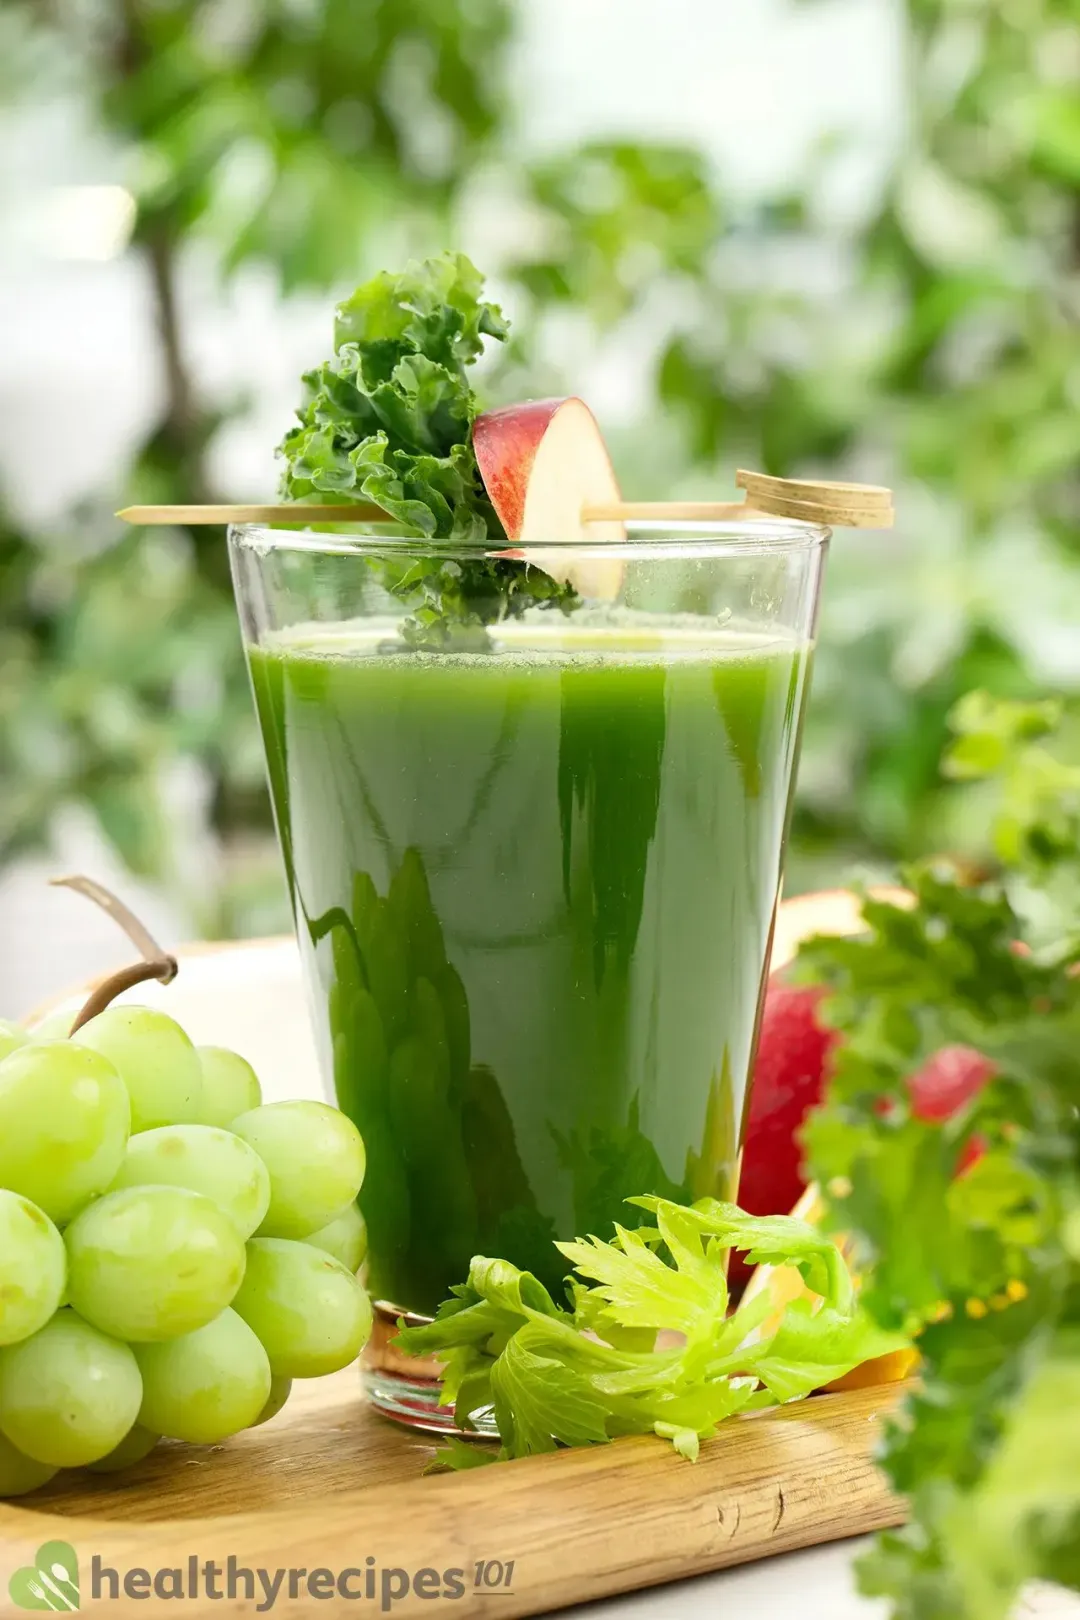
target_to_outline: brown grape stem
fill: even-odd
[[[142,960],[119,970],[105,979],[94,988],[73,1022],[69,1035],[73,1035],[83,1026],[105,1009],[118,995],[140,983],[152,980],[167,984],[175,978],[179,965],[176,958],[162,949],[139,919],[110,891],[93,879],[78,874],[50,879],[50,885],[68,887],[93,901],[117,923],[142,953]]]

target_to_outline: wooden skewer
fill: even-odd
[[[828,481],[805,481],[782,479],[740,468],[736,474],[736,485],[746,491],[747,506],[772,515],[833,526],[879,529],[892,527],[894,520],[893,493],[887,487]]]
[[[131,506],[117,511],[116,516],[126,522],[137,525],[178,524],[185,525],[212,525],[277,523],[302,525],[316,521],[340,523],[390,520],[383,509],[369,502],[328,505],[297,502],[271,504],[165,505]]]
[[[774,496],[756,497],[748,499],[744,515],[751,516],[755,511],[763,515],[836,528],[884,529],[892,527],[896,518],[892,507],[859,507],[840,504],[780,499]]]
[[[744,503],[662,502],[620,502],[586,507],[583,512],[584,522],[677,521],[684,522],[726,522],[782,517],[819,526],[865,528],[874,529],[892,527],[895,515],[891,506],[857,506],[838,501],[806,501],[784,500],[772,495],[748,497]]]
[[[818,525],[869,528],[891,528],[894,518],[891,491],[876,486],[784,480],[740,470],[735,480],[746,492],[746,503],[673,501],[669,502],[616,502],[584,507],[583,522],[669,521],[678,522],[717,522],[777,516]],[[377,522],[389,520],[385,511],[369,502],[328,505],[300,502],[269,504],[127,506],[116,515],[131,524],[177,524],[194,525],[266,523],[292,524]]]
[[[585,506],[582,515],[585,522],[669,521],[700,522],[717,522],[741,520],[752,514],[747,504],[740,502],[721,503],[717,502],[670,501],[666,502],[614,502]]]
[[[861,508],[880,506],[891,507],[893,503],[893,492],[887,487],[824,480],[804,481],[780,478],[739,468],[735,478],[736,486],[746,491],[749,496],[772,495],[785,500],[822,501]]]

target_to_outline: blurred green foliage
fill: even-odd
[[[153,290],[166,399],[120,489],[46,535],[0,521],[1,772],[12,785],[0,805],[0,854],[41,839],[58,804],[86,801],[133,868],[176,880],[169,795],[179,761],[198,759],[209,787],[203,814],[225,851],[239,851],[268,830],[262,772],[216,531],[122,534],[105,512],[112,503],[259,492],[211,489],[207,453],[223,421],[204,401],[191,359],[181,284],[191,251],[211,256],[223,281],[252,261],[273,267],[283,296],[306,288],[338,293],[382,263],[449,245],[472,251],[495,276],[514,321],[514,341],[486,374],[493,399],[583,385],[565,353],[567,321],[591,351],[622,344],[645,383],[641,431],[612,435],[627,495],[728,493],[736,464],[894,484],[902,518],[893,536],[838,536],[833,548],[788,887],[830,882],[854,860],[878,870],[929,846],[983,856],[990,836],[979,793],[945,795],[940,764],[951,706],[973,686],[1011,697],[1080,689],[1080,35],[1074,0],[906,0],[906,129],[870,202],[843,201],[854,154],[839,140],[822,145],[783,194],[752,202],[729,195],[699,152],[626,138],[524,163],[516,157],[510,82],[513,0],[14,0],[15,36],[0,94],[48,76],[92,101],[99,121],[124,147],[138,207],[133,243]],[[518,222],[496,260],[474,249],[465,222],[479,186]],[[226,861],[213,930],[254,925],[239,863]]]

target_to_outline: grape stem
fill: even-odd
[[[105,979],[94,988],[73,1022],[69,1035],[74,1035],[78,1030],[101,1012],[122,992],[152,978],[166,985],[175,978],[179,966],[176,957],[164,951],[137,917],[107,888],[84,875],[76,874],[50,879],[50,885],[68,887],[93,901],[117,923],[142,953],[142,960],[117,971]]]

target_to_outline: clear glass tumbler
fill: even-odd
[[[798,524],[752,521],[714,525],[636,525],[625,542],[511,548],[420,542],[377,531],[323,533],[238,526],[229,533],[234,581],[325,1084],[365,1136],[369,1171],[359,1200],[369,1228],[368,1278],[378,1318],[366,1375],[372,1398],[388,1412],[428,1427],[452,1421],[439,1404],[438,1367],[405,1364],[388,1346],[399,1315],[431,1315],[478,1253],[503,1257],[531,1271],[559,1295],[566,1268],[552,1242],[636,1222],[626,1197],[649,1192],[685,1200],[736,1197],[741,1137],[782,862],[828,531]],[[506,580],[565,581],[579,590],[514,594]],[[453,592],[461,613],[439,618]]]

